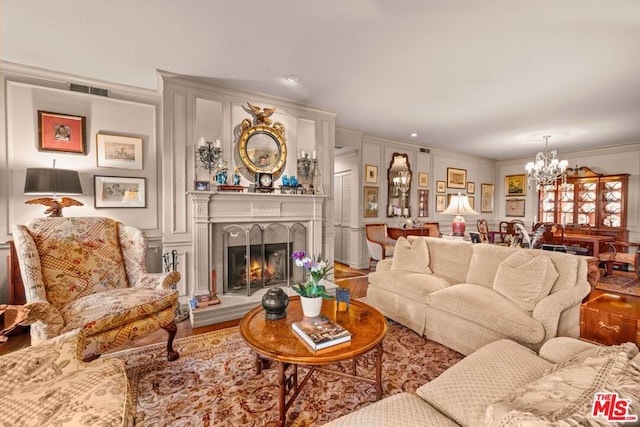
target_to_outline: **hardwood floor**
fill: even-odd
[[[343,264],[336,263],[334,271],[334,277],[335,281],[338,285],[349,289],[352,298],[360,298],[366,295],[368,283],[368,270],[354,270]],[[240,319],[225,322],[198,328],[192,328],[188,319],[177,323],[178,327],[176,338],[179,338],[191,336],[238,325]],[[162,343],[166,342],[167,336],[167,332],[161,329],[147,336],[123,345],[114,351],[118,351],[158,343]],[[30,345],[30,336],[27,330],[26,333],[12,335],[6,343],[0,345],[0,355],[5,354],[21,349]]]

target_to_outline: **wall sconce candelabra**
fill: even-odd
[[[299,181],[303,189],[303,194],[322,194],[322,189],[318,187],[316,177],[319,173],[317,160],[315,151],[313,151],[311,155],[308,152],[302,151],[297,161],[297,166]]]
[[[208,140],[205,144],[204,138],[200,138],[200,143],[196,151],[196,156],[197,160],[204,169],[208,170],[209,175],[223,164],[222,155],[222,149],[220,145],[220,140],[216,138],[215,142],[209,142]]]

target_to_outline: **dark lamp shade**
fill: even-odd
[[[26,171],[26,177],[25,181],[24,194],[39,195],[57,195],[61,194],[70,195],[79,195],[83,194],[78,172],[77,171],[53,168],[28,168]]]

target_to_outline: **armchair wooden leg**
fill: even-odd
[[[177,332],[177,326],[174,319],[172,322],[162,328],[168,332],[167,351],[167,361],[176,361],[179,357],[179,353],[173,349],[173,342]]]

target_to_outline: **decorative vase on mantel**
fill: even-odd
[[[300,298],[303,314],[306,317],[315,317],[319,316],[322,308],[323,301],[323,297],[307,297],[301,296]]]

